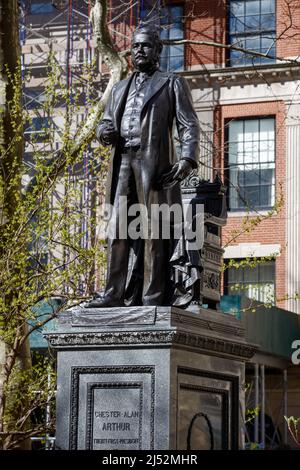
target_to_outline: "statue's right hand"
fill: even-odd
[[[113,126],[109,126],[102,130],[102,141],[107,145],[111,145],[115,143],[118,137],[118,133],[114,127]]]

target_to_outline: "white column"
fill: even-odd
[[[287,153],[286,176],[286,237],[287,241],[286,254],[286,292],[292,298],[296,293],[300,293],[300,123],[296,122],[296,124],[287,125]],[[300,302],[291,298],[286,301],[286,309],[300,314]]]

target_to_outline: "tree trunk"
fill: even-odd
[[[0,0],[0,120],[1,124],[0,131],[1,163],[1,178],[4,183],[4,187],[0,207],[0,228],[12,223],[21,192],[21,164],[23,156],[23,135],[21,109],[22,109],[21,94],[20,58],[19,25],[19,15],[18,0]],[[29,342],[23,345],[19,352],[14,351],[0,340],[0,432],[4,431],[3,419],[5,412],[5,385],[9,376],[9,354],[16,355],[12,362],[19,364],[21,368],[31,367]],[[30,440],[26,440],[21,443],[20,448],[25,449],[30,449]],[[3,316],[0,311],[0,322],[4,321]],[[7,303],[11,302],[10,296],[7,297]],[[0,244],[4,247],[5,243]]]

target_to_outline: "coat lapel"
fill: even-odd
[[[130,86],[133,79],[136,75],[134,72],[129,78],[119,83],[115,99],[115,116],[117,128],[119,129],[126,102],[127,97]],[[168,75],[164,74],[159,71],[156,71],[153,76],[148,87],[144,98],[142,107],[142,111],[149,101],[160,89],[166,83],[168,79]]]
[[[131,84],[132,80],[135,75],[135,73],[133,73],[130,77],[123,81],[119,83],[118,88],[116,91],[115,103],[115,116],[117,128],[119,129],[126,102],[127,97],[129,88]]]
[[[144,108],[152,97],[159,91],[168,80],[169,78],[166,74],[162,74],[160,71],[156,71],[153,76],[147,89],[143,102],[142,109],[141,113],[142,112]]]

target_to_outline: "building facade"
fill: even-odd
[[[120,50],[129,49],[132,30],[141,22],[160,25],[162,40],[174,42],[164,47],[160,68],[183,74],[189,82],[202,130],[200,175],[207,180],[219,172],[227,186],[228,204],[228,223],[223,232],[223,244],[225,248],[225,260],[234,260],[224,273],[224,290],[226,294],[241,294],[299,313],[300,305],[298,300],[300,259],[299,242],[299,197],[298,184],[300,169],[297,159],[300,131],[299,93],[300,9],[297,0],[232,0],[164,1],[124,2],[110,0],[108,16],[111,35]],[[44,80],[50,49],[60,66],[67,86],[82,93],[82,106],[78,113],[78,121],[84,118],[88,110],[85,90],[81,79],[84,63],[97,61],[98,73],[94,81],[95,91],[104,89],[109,72],[95,52],[88,15],[93,2],[83,1],[26,0],[22,2],[23,10],[21,37],[23,45],[23,69],[30,69],[30,78],[26,85],[27,107],[36,108],[43,100]],[[59,105],[55,116],[40,116],[34,119],[35,130],[51,126],[59,130],[61,110]],[[56,146],[60,145],[58,132]],[[32,125],[26,132],[32,132]]]
[[[209,2],[197,1],[198,17],[191,19],[186,37],[220,45],[189,45],[187,52],[186,75],[191,81],[200,120],[213,130],[213,147],[211,165],[214,171],[221,171],[228,190],[228,224],[223,233],[223,243],[225,247],[225,259],[240,261],[250,258],[252,264],[238,269],[229,268],[225,275],[224,285],[226,294],[230,292],[230,287],[238,286],[233,293],[242,290],[248,296],[261,301],[269,301],[289,310],[299,312],[299,303],[295,298],[299,289],[298,263],[298,197],[296,188],[298,178],[296,153],[299,128],[299,79],[297,61],[300,48],[299,25],[299,7],[296,2],[244,0],[246,1]]]

